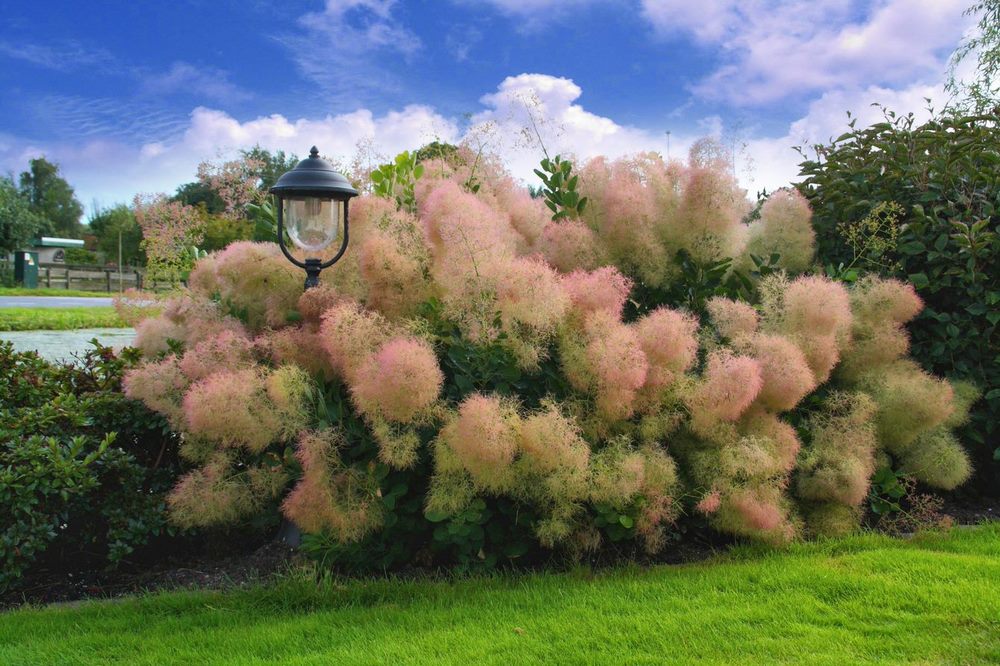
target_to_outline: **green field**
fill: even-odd
[[[95,307],[37,308],[9,307],[0,308],[0,331],[57,330],[67,330],[87,328],[115,328],[128,326],[117,314],[114,308],[110,306]]]
[[[22,610],[0,615],[0,664],[234,664],[257,663],[310,664],[519,664],[809,663],[842,665],[868,663],[1000,663],[1000,522],[976,528],[921,535],[906,542],[872,534],[795,546],[782,552],[741,549],[710,562],[586,573],[516,575],[465,579],[456,582],[380,580],[314,583],[305,576],[292,576],[269,587],[223,592],[173,592],[120,601],[89,602],[73,607]]]

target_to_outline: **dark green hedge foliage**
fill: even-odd
[[[120,393],[122,373],[135,359],[133,350],[127,350],[119,357],[96,343],[75,365],[50,364],[33,353],[16,353],[9,342],[0,343],[0,591],[37,568],[65,570],[118,565],[153,538],[168,533],[164,498],[180,471],[176,437],[163,419]]]
[[[912,117],[885,112],[885,121],[860,130],[851,123],[850,131],[816,150],[817,156],[800,164],[803,182],[797,186],[813,206],[819,256],[830,274],[848,279],[860,272],[871,271],[913,282],[927,306],[911,327],[913,357],[934,373],[974,382],[984,392],[962,434],[976,457],[979,490],[996,493],[1000,486],[1000,393],[1000,349],[997,331],[1000,315],[1000,119],[996,115],[963,117],[945,113],[921,125]],[[898,235],[887,251],[852,247],[844,234],[845,225],[857,224],[882,202],[899,204]]]

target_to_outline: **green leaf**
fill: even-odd
[[[618,521],[623,528],[630,529],[633,527],[634,523],[633,519],[629,516],[625,515],[620,515]]]
[[[916,241],[910,241],[899,246],[899,251],[908,255],[917,255],[926,252],[926,248],[922,242]]]
[[[927,287],[930,283],[928,277],[923,273],[916,273],[914,274],[910,274],[908,277],[911,283],[919,290]]]
[[[966,311],[974,315],[981,315],[986,313],[987,309],[984,303],[978,302],[969,305],[965,307]]]

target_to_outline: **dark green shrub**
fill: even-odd
[[[93,252],[82,248],[68,248],[65,252],[65,260],[67,264],[80,265],[94,265],[98,263],[97,255]]]
[[[98,444],[81,435],[65,440],[35,436],[19,441],[5,439],[0,446],[0,508],[5,516],[3,529],[0,533],[0,590],[14,581],[57,539],[69,519],[73,505],[99,484],[92,464],[103,455],[115,437],[108,435]]]
[[[997,331],[1000,315],[1000,145],[997,139],[998,118],[994,115],[978,116],[941,115],[921,125],[912,117],[886,112],[886,121],[861,129],[854,127],[830,143],[816,147],[816,158],[801,163],[802,182],[798,187],[812,205],[820,258],[830,274],[849,278],[864,270],[911,281],[927,306],[911,325],[913,358],[930,371],[953,378],[973,381],[985,396],[972,410],[970,422],[962,431],[963,438],[977,444],[981,486],[996,488],[998,469],[988,458],[1000,459],[1000,348]]]
[[[3,564],[0,587],[7,587],[33,567],[49,563],[57,568],[117,565],[155,538],[168,533],[164,498],[181,471],[177,450],[178,440],[162,418],[121,394],[121,374],[135,361],[135,350],[126,350],[119,356],[96,344],[72,365],[50,364],[33,353],[15,353],[10,343],[0,343],[0,516],[0,560]]]

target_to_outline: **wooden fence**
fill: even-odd
[[[151,281],[147,279],[144,268],[124,267],[120,274],[117,267],[59,264],[39,264],[38,288],[70,289],[111,293],[116,293],[132,287],[152,291],[173,290],[178,284],[165,281]],[[13,277],[13,263],[0,256],[0,277],[9,282]],[[186,286],[186,280],[181,280],[180,285]]]
[[[39,264],[38,286],[48,288],[60,288],[93,291],[102,291],[110,293],[130,288],[141,288],[143,284],[143,274],[136,268],[123,268],[120,274],[118,268],[59,264]]]

